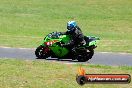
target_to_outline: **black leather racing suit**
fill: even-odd
[[[71,48],[75,47],[73,46],[81,45],[85,43],[86,43],[84,39],[84,36],[81,30],[77,25],[76,28],[75,26],[72,30],[71,28],[72,31],[61,32],[61,34],[71,35],[72,38],[70,42],[66,44],[63,45],[68,46]]]

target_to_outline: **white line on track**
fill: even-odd
[[[130,54],[131,56],[131,53],[127,53],[119,52],[97,52],[100,53],[105,53],[103,54],[107,53],[105,54],[115,53],[125,55]]]
[[[0,48],[4,48],[9,49],[13,48],[20,49],[24,49],[31,50],[35,50],[37,48],[22,48],[10,47],[0,46]]]

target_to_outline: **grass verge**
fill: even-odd
[[[77,73],[77,69],[79,68],[80,64],[75,64],[73,65],[69,64],[65,64],[58,62],[51,62],[43,60],[25,60],[7,59],[0,59],[0,88],[128,88],[132,87],[132,86],[131,82],[130,84],[87,84],[83,86],[78,85],[75,80],[75,77]],[[132,67],[124,66],[109,66],[97,65],[93,65],[87,64],[89,65],[82,65],[82,66],[86,71],[86,73],[93,74],[91,73],[104,74],[111,74],[109,73],[117,74],[121,73],[124,74],[128,74],[132,75]]]
[[[97,36],[101,38],[101,40],[97,49],[98,51],[102,51],[125,52],[132,53],[132,38],[131,34],[132,30],[132,0],[79,0],[27,0],[0,0],[0,46],[21,47],[37,47],[39,43],[43,38],[46,35],[51,32],[56,31],[66,31],[66,23],[70,20],[76,20],[81,28],[82,28],[83,33],[86,35],[90,35]]]

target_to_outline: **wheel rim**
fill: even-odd
[[[43,47],[40,47],[36,52],[36,56],[39,58],[47,58],[49,56],[47,55],[49,51],[48,47],[47,49]]]
[[[40,50],[38,53],[41,57],[42,56],[44,55],[43,50],[43,48],[41,49]]]

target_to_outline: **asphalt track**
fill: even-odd
[[[64,59],[60,61],[59,61],[55,58],[48,58],[47,61],[53,61],[62,62],[68,64],[77,64],[75,63],[84,64],[98,64],[107,65],[122,66],[126,65],[127,66],[132,66],[132,54],[122,53],[115,53],[99,52],[95,52],[95,53],[93,57],[93,58],[86,62],[81,62],[73,61],[68,59]],[[35,60],[36,58],[34,54],[35,49],[21,48],[13,48],[5,47],[1,47],[0,50],[0,58],[8,58],[13,59],[11,58],[21,59],[26,60],[24,59],[31,60]]]

